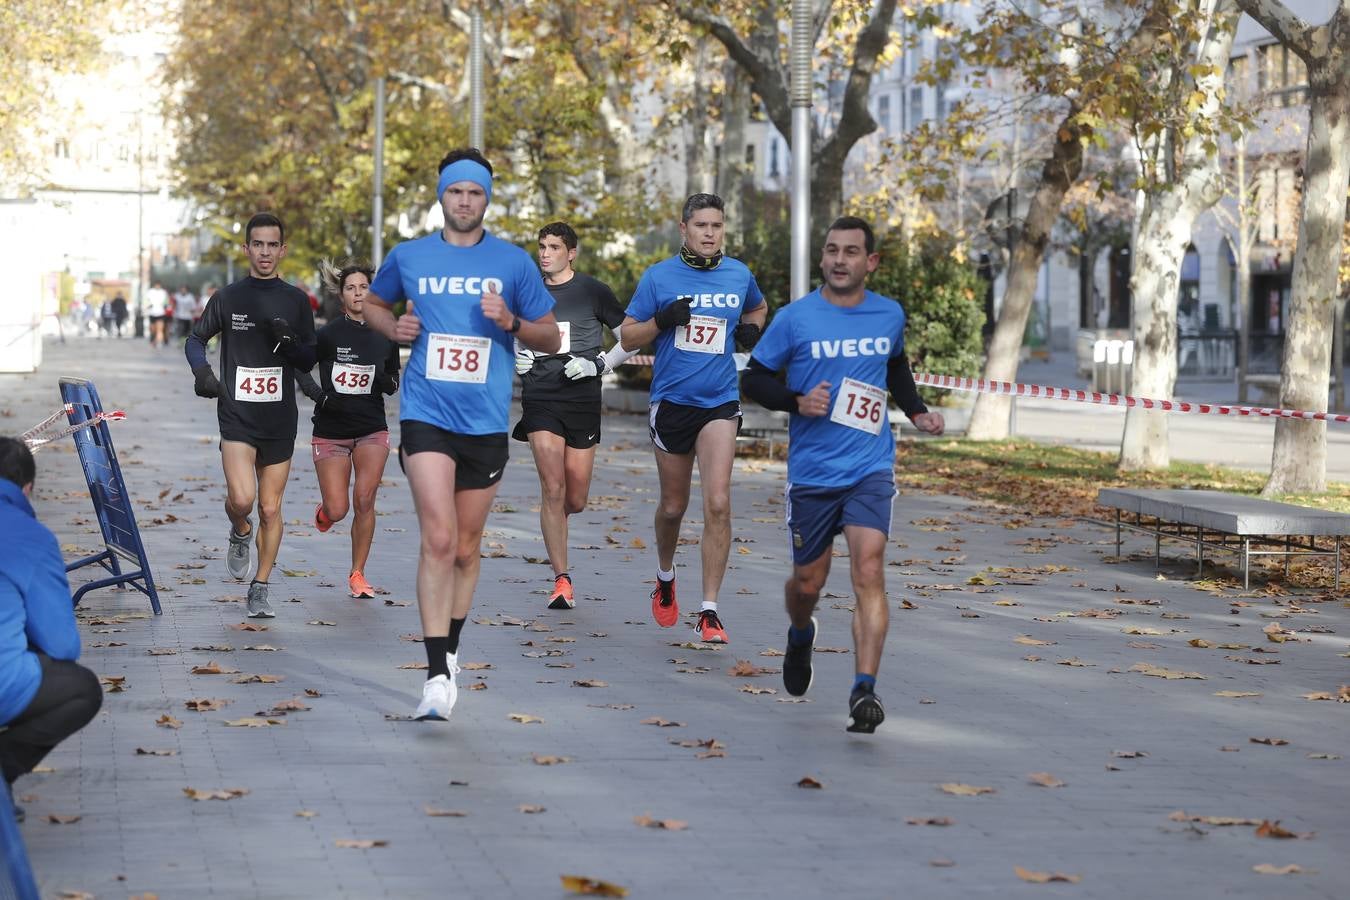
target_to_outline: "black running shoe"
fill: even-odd
[[[812,616],[812,642],[804,646],[796,646],[792,644],[789,634],[782,671],[785,689],[791,696],[802,696],[809,690],[813,679],[812,659],[815,637],[818,627],[816,619]]]
[[[885,715],[881,702],[872,690],[860,688],[852,692],[849,703],[850,709],[846,730],[850,732],[873,733],[878,725],[884,721]]]

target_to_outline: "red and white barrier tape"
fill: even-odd
[[[42,421],[25,432],[21,437],[31,452],[36,453],[45,445],[83,429],[104,421],[123,421],[127,416],[122,410],[104,411],[97,413],[87,420],[71,425],[46,437],[39,436],[62,417],[70,414],[73,410],[72,404],[66,404]]]
[[[1350,423],[1350,415],[1286,409],[1155,399],[1066,388],[918,373],[914,374],[917,385],[960,391],[1079,402],[1189,414],[1228,415],[1248,417],[1266,417]]]

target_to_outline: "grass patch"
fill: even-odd
[[[897,445],[896,483],[909,488],[968,497],[1010,506],[1023,513],[1040,516],[1074,516],[1107,517],[1106,511],[1096,505],[1097,490],[1106,487],[1210,489],[1257,496],[1268,477],[1262,473],[1205,464],[1177,462],[1164,471],[1122,472],[1116,468],[1117,455],[1015,439],[1002,441],[932,440],[902,441]],[[1350,484],[1332,482],[1324,495],[1287,495],[1275,499],[1304,506],[1350,513]]]

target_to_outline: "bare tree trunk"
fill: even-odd
[[[1341,47],[1338,78],[1331,85],[1310,66],[1310,115],[1301,219],[1292,277],[1292,297],[1281,371],[1280,404],[1287,408],[1322,410],[1327,409],[1333,324],[1337,294],[1337,274],[1346,210],[1346,190],[1350,177],[1350,54]],[[1281,418],[1276,424],[1271,475],[1262,494],[1319,493],[1326,490],[1326,423]]]
[[[1236,155],[1236,195],[1237,203],[1235,313],[1237,317],[1238,343],[1236,355],[1236,363],[1238,374],[1238,402],[1244,404],[1248,402],[1247,370],[1249,362],[1251,331],[1251,253],[1254,236],[1254,225],[1251,204],[1251,191],[1247,175],[1247,146],[1245,132],[1235,141]]]
[[[722,116],[723,125],[722,150],[717,176],[716,190],[726,204],[726,239],[728,246],[742,247],[745,225],[743,211],[743,199],[746,176],[745,150],[746,144],[746,125],[749,117],[751,100],[749,79],[740,67],[729,61],[724,66],[725,89]]]
[[[708,38],[698,38],[695,44],[693,68],[695,73],[692,102],[686,120],[689,138],[686,150],[686,174],[685,195],[711,190],[705,175],[708,168],[706,157],[706,143],[709,96],[705,78],[701,75],[706,71],[708,58]]]
[[[1157,183],[1144,199],[1133,253],[1131,282],[1134,355],[1130,393],[1163,400],[1172,398],[1177,374],[1177,313],[1181,264],[1197,217],[1221,198],[1224,185],[1218,154],[1206,148],[1210,136],[1198,132],[1186,140],[1175,181]],[[1168,413],[1135,407],[1127,410],[1118,467],[1125,470],[1160,469],[1170,465]],[[1222,81],[1238,19],[1235,0],[1217,0],[1198,58],[1213,72],[1196,79],[1196,89],[1206,93],[1208,99],[1194,111],[1197,119],[1216,115],[1223,86]]]

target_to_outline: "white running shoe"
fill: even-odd
[[[455,700],[455,686],[452,680],[443,675],[438,675],[425,682],[422,699],[417,708],[414,716],[415,720],[439,720],[443,721],[448,719]]]

